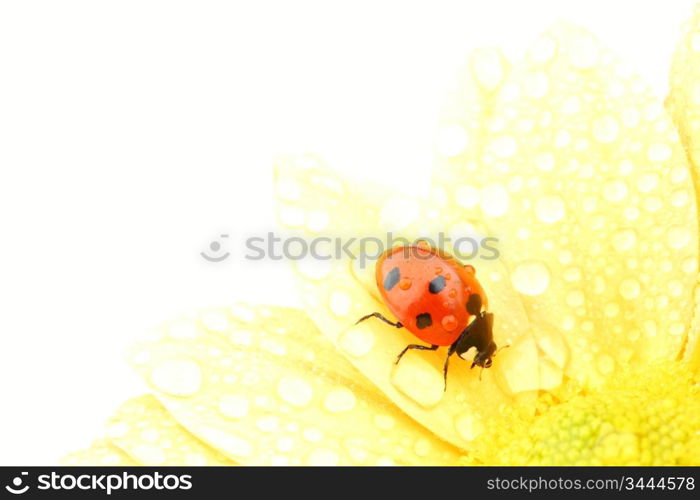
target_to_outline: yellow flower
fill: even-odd
[[[343,180],[313,156],[278,159],[275,178],[281,225],[306,236],[378,237],[384,242],[387,232],[411,240],[443,231],[452,238],[482,236],[498,237],[499,259],[473,261],[496,317],[495,338],[499,345],[509,345],[482,374],[457,360],[451,364],[446,392],[441,378],[445,352],[410,351],[397,366],[392,361],[414,337],[380,322],[353,322],[373,310],[389,315],[375,288],[372,261],[306,259],[293,264],[306,310],[240,305],[208,310],[169,322],[133,347],[128,359],[151,386],[152,394],[128,401],[108,424],[106,437],[91,449],[65,458],[67,463],[151,464],[606,464],[700,464],[700,395],[696,380],[700,368],[696,308],[698,221],[694,173],[683,146],[697,166],[700,114],[695,77],[700,68],[700,22],[697,14],[685,33],[674,64],[668,114],[640,79],[584,29],[559,23],[535,42],[524,60],[511,66],[495,48],[473,52],[449,101],[439,127],[433,183],[420,200],[383,188]],[[316,250],[327,254],[333,244],[325,241]]]

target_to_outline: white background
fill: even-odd
[[[428,180],[435,117],[445,90],[468,50],[483,45],[501,45],[513,57],[551,23],[562,17],[588,28],[632,64],[662,97],[666,95],[668,68],[680,25],[692,11],[692,1],[579,1],[273,2],[2,1],[0,14],[0,464],[52,464],[65,453],[86,445],[101,433],[103,422],[122,400],[145,390],[123,361],[122,352],[141,331],[186,310],[241,301],[297,305],[285,266],[245,262],[235,256],[213,266],[198,256],[219,233],[258,234],[274,227],[270,159],[277,153],[311,151],[321,153],[336,168],[415,192]],[[279,286],[255,286],[273,279]]]

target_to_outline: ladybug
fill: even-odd
[[[416,244],[396,247],[385,252],[377,261],[375,275],[377,286],[387,307],[399,321],[391,321],[378,312],[371,313],[359,319],[356,324],[373,317],[397,328],[406,328],[418,338],[431,345],[410,344],[397,356],[396,365],[409,349],[436,350],[441,346],[450,346],[444,366],[444,382],[446,388],[449,358],[455,353],[461,358],[472,346],[477,349],[471,365],[489,368],[498,349],[493,339],[493,327],[494,315],[486,311],[489,303],[485,293],[476,276],[475,268],[470,265],[464,265],[451,255],[440,249],[432,247],[422,240]]]

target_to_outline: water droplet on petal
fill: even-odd
[[[538,199],[535,204],[535,214],[539,220],[547,224],[551,224],[560,220],[565,216],[565,205],[563,200],[560,196],[552,195],[545,195]]]
[[[688,245],[692,238],[692,234],[690,230],[686,227],[680,226],[672,226],[667,232],[667,238],[669,246],[674,249],[679,249],[684,247]]]
[[[337,387],[328,392],[324,400],[324,407],[330,412],[337,413],[350,411],[356,406],[356,398],[353,392],[348,387]]]
[[[611,202],[618,202],[622,200],[626,197],[628,189],[626,184],[620,180],[613,180],[615,181],[610,181],[604,184],[602,192],[605,199]]]
[[[328,449],[324,449],[320,448],[312,451],[308,456],[306,460],[306,463],[311,466],[334,466],[338,464],[340,459],[338,455],[335,451]]]
[[[632,229],[623,229],[618,231],[613,235],[612,240],[613,247],[617,250],[621,252],[627,251],[634,247],[637,241],[637,237],[636,232]]]
[[[340,290],[336,290],[331,293],[329,299],[329,306],[332,312],[337,316],[341,317],[346,316],[349,312],[352,304],[352,300],[347,292]]]
[[[509,204],[509,196],[507,190],[500,184],[495,183],[485,186],[482,190],[480,202],[482,210],[486,215],[494,217],[502,216],[507,212]]]
[[[592,126],[593,137],[598,141],[605,144],[613,142],[617,138],[619,131],[619,126],[617,121],[612,115],[608,115],[599,117],[594,120]]]
[[[513,270],[511,276],[511,280],[513,285],[517,291],[523,294],[532,296],[539,295],[545,292],[549,285],[550,281],[550,271],[544,263],[536,261],[528,261],[517,265]]]
[[[589,69],[597,63],[599,55],[599,49],[596,41],[591,35],[585,34],[581,34],[577,39],[573,40],[569,48],[569,55],[573,66],[581,70]]]
[[[639,282],[633,278],[622,280],[619,289],[619,291],[623,298],[630,300],[635,298],[639,295],[641,288]]]
[[[278,382],[277,389],[278,395],[285,401],[295,406],[301,407],[306,406],[310,403],[313,397],[313,390],[309,383],[302,378],[296,377],[285,377]]]
[[[219,410],[225,417],[232,418],[241,418],[247,416],[249,409],[249,403],[248,398],[242,395],[234,394],[226,394],[220,397],[218,405]]]
[[[598,369],[602,374],[607,375],[613,372],[615,366],[615,362],[611,356],[604,354],[599,356],[597,362]]]
[[[375,336],[369,325],[359,324],[349,329],[340,336],[339,343],[342,350],[353,357],[362,357],[369,353],[373,347],[375,342]]]
[[[466,441],[474,441],[483,432],[484,428],[483,424],[478,416],[470,412],[466,412],[455,417],[455,428],[458,434]]]

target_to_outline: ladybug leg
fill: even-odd
[[[446,358],[444,366],[444,393],[446,390],[447,380],[447,376],[449,360],[452,354],[454,354],[455,350],[452,346],[450,349]]]
[[[400,322],[393,322],[385,317],[379,312],[375,312],[364,316],[358,320],[357,320],[355,324],[359,323],[370,318],[374,317],[388,324],[397,328],[402,328],[403,324]]]
[[[411,349],[424,350],[437,350],[439,346],[437,345],[426,346],[422,345],[414,344],[410,344],[399,354],[395,362],[395,364],[397,364],[406,352]]]

